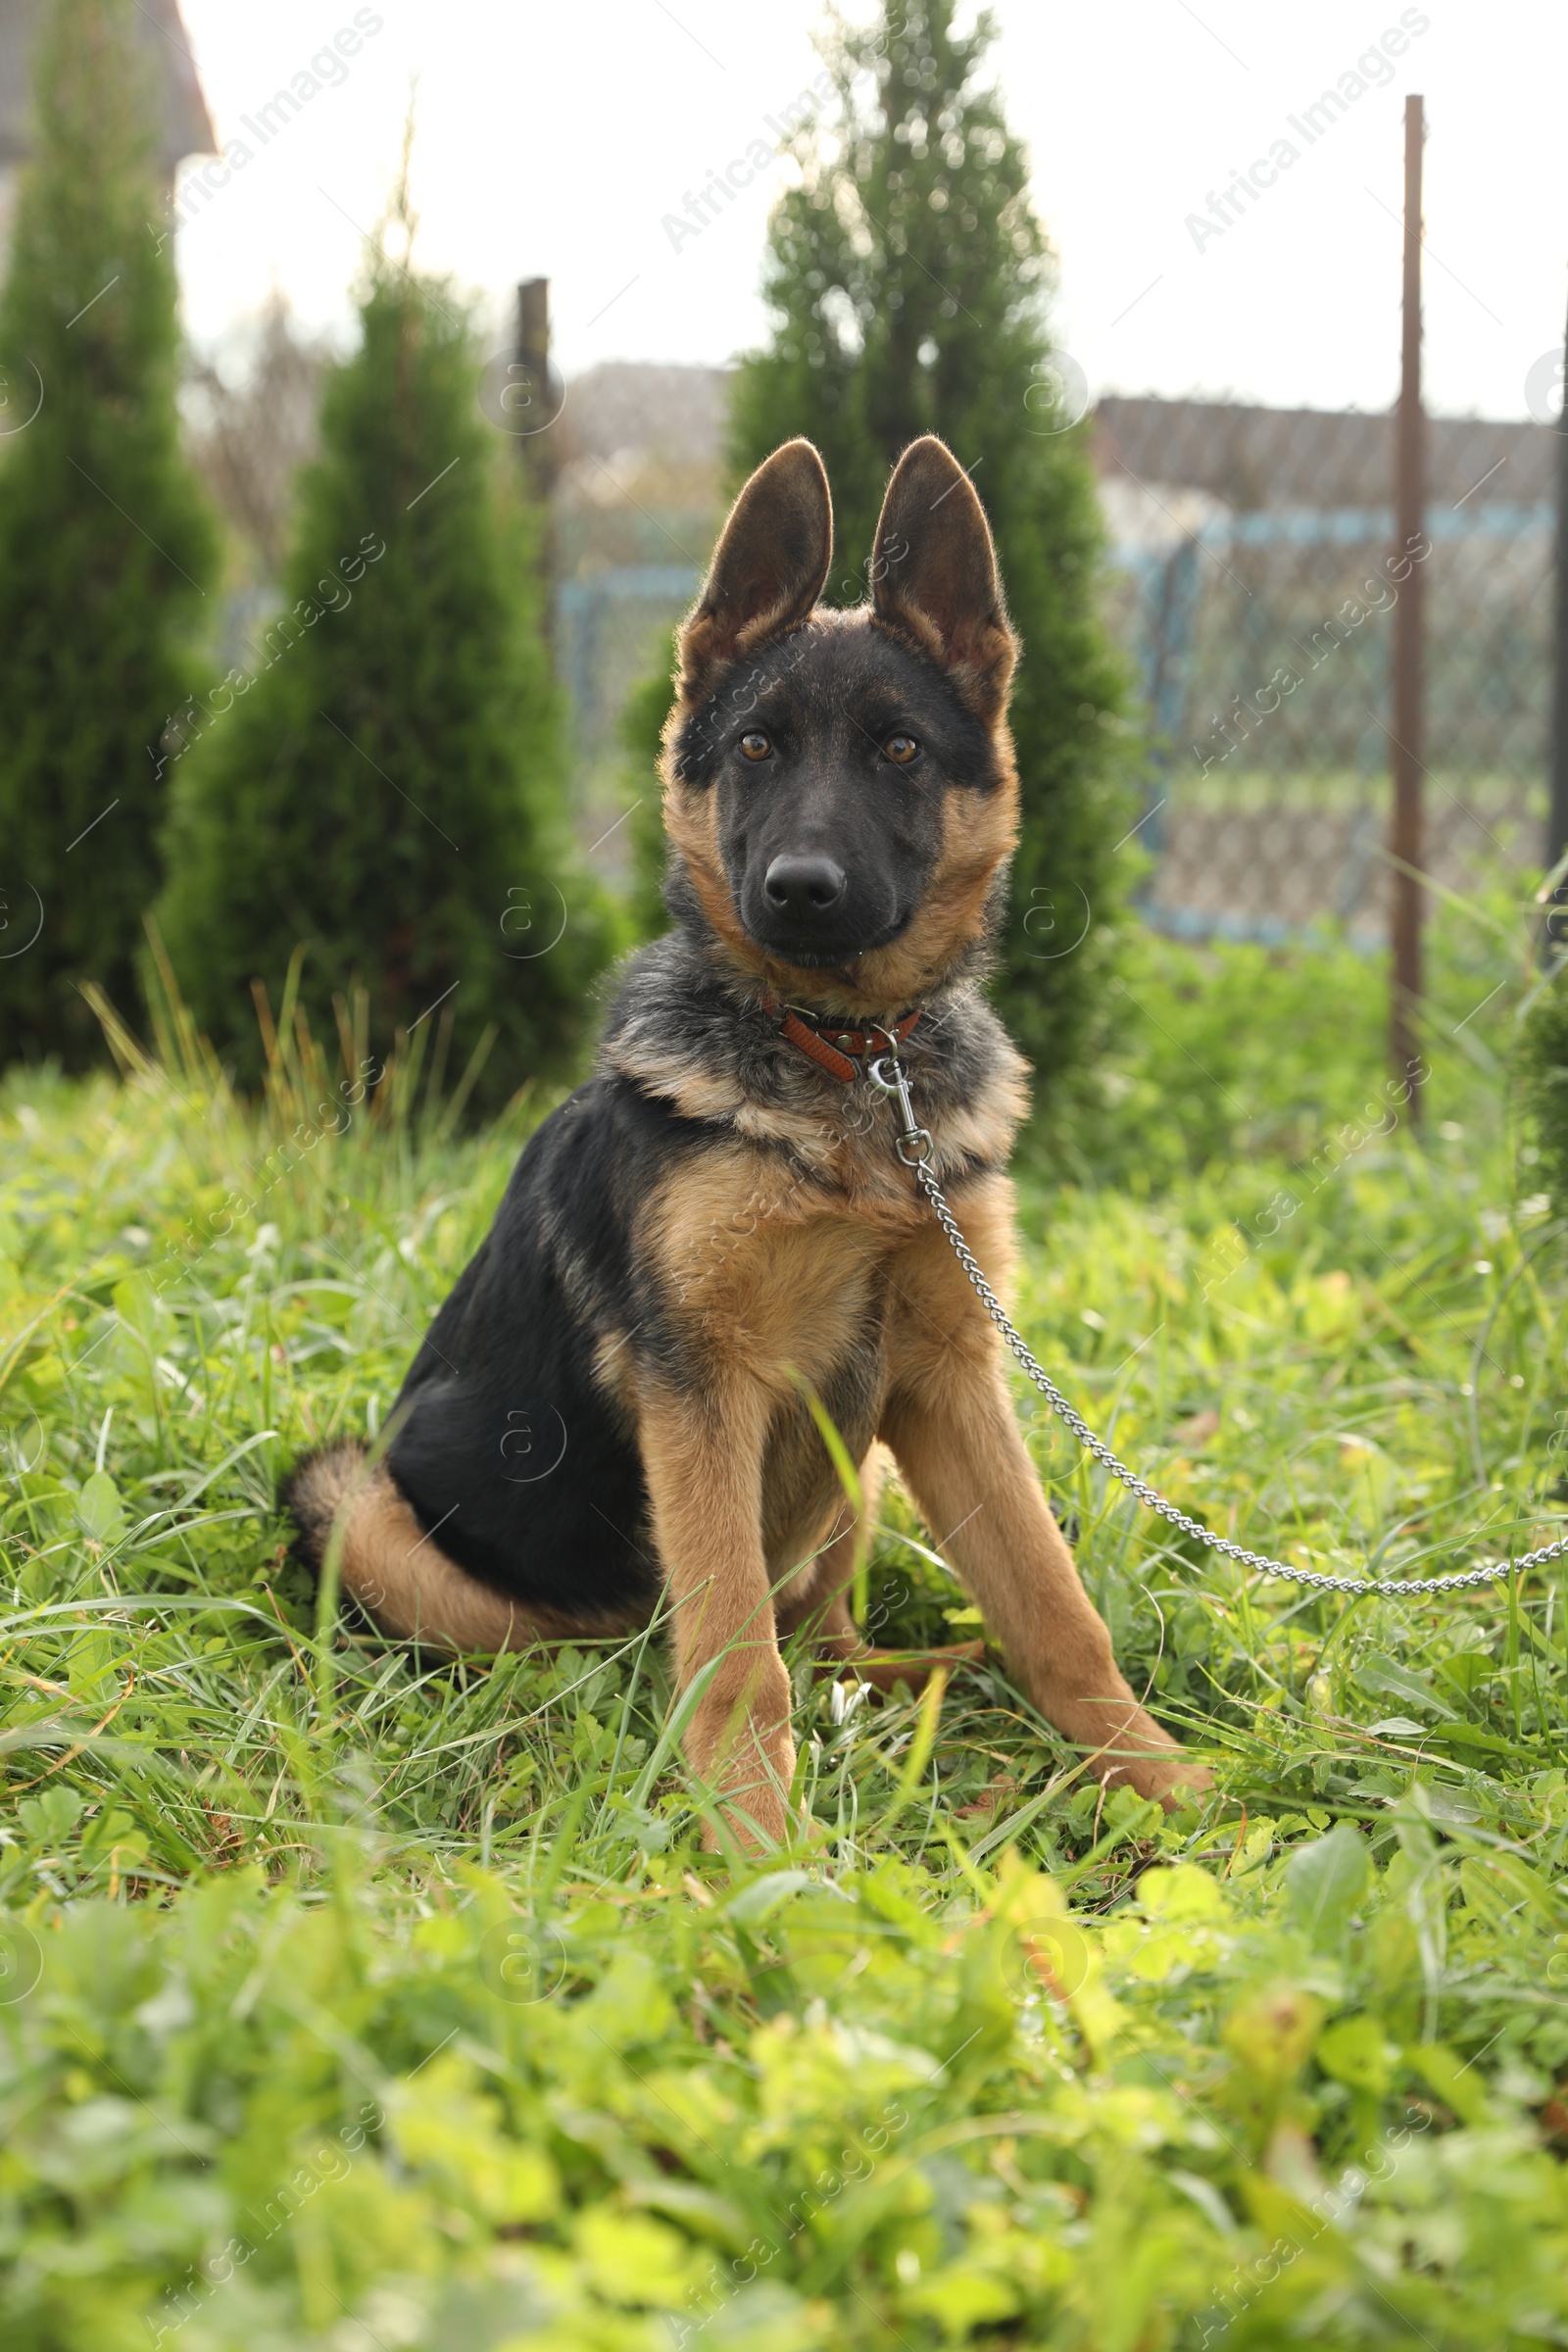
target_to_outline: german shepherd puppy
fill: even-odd
[[[683,1737],[688,1761],[743,1840],[783,1838],[795,1756],[780,1638],[804,1627],[845,1659],[861,1646],[845,1603],[858,1534],[804,1392],[814,1392],[861,1470],[869,1509],[882,1444],[976,1599],[1025,1692],[1102,1775],[1162,1798],[1205,1779],[1135,1700],[1046,1501],[1014,1418],[999,1339],[895,1146],[898,1123],[860,1065],[897,1037],[937,1174],[991,1283],[1004,1291],[1014,1250],[1007,1149],[1025,1105],[1025,1067],[979,992],[1017,831],[1018,786],[1005,711],[1015,654],[988,524],[972,486],[944,444],[927,436],[904,453],[885,495],[869,602],[848,612],[818,606],[833,552],[829,483],[807,440],[782,446],[741,490],[686,624],[662,761],[674,930],[630,961],[591,1077],[528,1141],[489,1234],[437,1316],[408,1374],[380,1463],[342,1444],[302,1460],[286,1487],[306,1556],[318,1567],[338,1522],[343,1587],[389,1635],[472,1652],[630,1631],[666,1605],[679,1692],[700,1682]]]

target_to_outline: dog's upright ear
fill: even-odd
[[[979,499],[956,460],[941,440],[929,434],[913,442],[900,458],[886,493],[872,556],[873,611],[878,619],[906,635],[947,670],[964,701],[990,723],[1002,717],[1018,648],[1006,612],[992,534]]]
[[[819,454],[808,440],[798,438],[783,444],[755,471],[740,491],[718,541],[702,596],[679,636],[679,694],[688,708],[704,699],[721,668],[806,617],[814,607],[828,574],[832,554],[832,508],[827,478]]]

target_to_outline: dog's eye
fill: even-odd
[[[768,757],[771,747],[769,738],[764,732],[753,730],[745,734],[740,741],[740,748],[745,758],[753,761],[760,761]]]
[[[917,755],[920,746],[913,737],[902,731],[896,731],[885,740],[883,747],[884,756],[897,764],[908,764]]]

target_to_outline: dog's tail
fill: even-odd
[[[351,1442],[318,1448],[300,1458],[284,1480],[277,1499],[296,1527],[296,1552],[318,1578],[321,1573],[335,1519],[346,1504],[351,1524],[356,1490],[366,1482],[365,1446]],[[344,1549],[348,1548],[346,1528]]]
[[[369,1467],[364,1446],[344,1442],[303,1455],[285,1480],[278,1498],[297,1529],[297,1553],[319,1578],[335,1529],[340,1529],[340,1589],[387,1635],[465,1654],[522,1647],[542,1638],[546,1629],[504,1594],[461,1568],[436,1546],[382,1463]]]

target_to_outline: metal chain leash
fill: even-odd
[[[1478,1587],[1532,1569],[1568,1552],[1568,1535],[1514,1560],[1502,1560],[1466,1572],[1425,1579],[1364,1578],[1333,1575],[1298,1568],[1251,1550],[1212,1531],[1183,1511],[1128,1466],[1100,1439],[1037,1361],[1010,1321],[970,1250],[928,1162],[933,1139],[915,1120],[907,1080],[895,1053],[867,1063],[867,1075],[884,1094],[898,1098],[905,1123],[894,1144],[900,1159],[912,1170],[976,1295],[1018,1364],[1054,1412],[1088,1451],[1145,1506],[1204,1547],[1265,1574],[1318,1590],[1401,1596]]]

